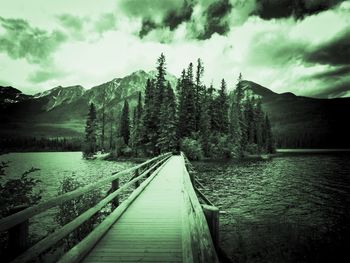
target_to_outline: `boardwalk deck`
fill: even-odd
[[[183,167],[183,161],[181,156],[173,156],[145,190],[142,193],[130,206],[94,248],[82,261],[90,263],[95,262],[182,262],[184,250],[182,247],[183,237],[183,218],[182,213],[184,212],[183,191],[183,177],[178,175],[179,171],[178,167]]]

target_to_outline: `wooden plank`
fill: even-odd
[[[176,262],[182,262],[182,221],[181,214],[183,202],[181,198],[182,194],[182,179],[178,172],[178,168],[181,163],[181,158],[177,156],[170,159],[156,178],[149,185],[144,191],[130,206],[88,255],[84,258],[83,262],[104,261],[109,260],[109,258],[96,256],[105,255],[104,251],[108,249],[116,262],[122,261],[126,259],[131,259],[135,261],[142,260],[144,263],[148,258],[150,262],[172,262],[173,258],[163,254],[171,255],[173,251],[176,255]],[[141,253],[140,258],[136,257],[133,253],[126,253],[122,251],[134,249],[141,251],[152,247],[157,249],[155,253]],[[162,253],[161,251],[167,251],[167,253]],[[173,249],[176,249],[176,254]]]

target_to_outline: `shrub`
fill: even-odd
[[[30,177],[30,175],[39,169],[32,168],[22,174],[19,178],[7,180],[3,183],[2,181],[6,175],[5,170],[8,166],[8,162],[0,162],[0,218],[4,217],[9,216],[13,208],[18,207],[22,205],[27,206],[31,206],[38,203],[41,199],[42,190],[37,187],[41,181],[38,179]],[[0,235],[0,257],[6,261],[8,256],[7,253],[8,237],[7,232],[2,232]]]
[[[234,146],[233,142],[230,141],[228,136],[227,135],[219,134],[215,134],[210,137],[209,145],[211,157],[219,159],[228,159],[234,157],[238,155],[236,151],[239,150]]]
[[[257,144],[251,143],[247,145],[245,150],[247,150],[245,151],[249,154],[257,154],[259,153],[259,149]]]
[[[101,194],[99,190],[94,190],[76,198],[66,202],[62,203],[58,208],[58,210],[55,216],[55,220],[59,225],[63,226],[73,220],[78,216],[88,209],[94,206],[101,198]],[[79,227],[68,236],[64,241],[65,250],[67,250],[76,244],[80,241],[92,231],[95,225],[99,220],[99,213],[97,213]],[[72,191],[84,185],[81,181],[77,180],[74,176],[65,176],[61,182],[58,191],[59,195]]]
[[[0,183],[0,217],[7,216],[9,210],[14,207],[22,205],[26,205],[30,206],[39,202],[41,198],[42,190],[37,188],[37,186],[41,181],[38,179],[29,176],[40,169],[35,168],[31,168],[31,169],[23,173],[20,178],[7,180],[5,183]],[[0,176],[5,176],[5,168],[8,167],[8,163],[2,162],[0,165]]]
[[[203,157],[203,152],[202,147],[199,141],[196,140],[191,138],[184,138],[181,143],[181,149],[185,154],[188,158],[190,160],[201,160]]]

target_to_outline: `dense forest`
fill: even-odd
[[[16,151],[27,151],[25,152],[32,151],[80,151],[82,148],[82,142],[81,138],[70,138],[72,137],[66,138],[67,137],[50,138],[40,137],[42,138],[32,137],[2,137],[0,140],[0,153]]]
[[[248,154],[274,153],[275,147],[268,116],[263,112],[261,98],[245,90],[241,84],[242,78],[241,73],[235,87],[229,94],[226,82],[222,79],[220,88],[216,89],[213,85],[206,87],[202,81],[204,70],[203,62],[199,58],[195,67],[191,62],[178,79],[176,87],[172,87],[170,83],[166,81],[166,57],[162,54],[157,60],[156,75],[155,79],[148,79],[145,88],[144,97],[139,93],[137,106],[131,109],[126,99],[116,124],[118,128],[114,145],[110,145],[110,151],[117,156],[152,156],[171,151],[183,150],[192,159],[200,159],[204,157],[215,158],[238,158]],[[96,151],[104,149],[104,121],[97,121],[105,118],[97,116],[95,105],[91,103],[86,124],[83,151],[86,157],[93,155]],[[103,139],[99,139],[98,131],[102,131]]]

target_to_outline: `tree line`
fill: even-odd
[[[216,158],[238,158],[248,154],[273,153],[275,149],[269,118],[262,108],[261,98],[245,90],[242,84],[242,75],[239,76],[236,87],[229,93],[226,82],[223,78],[219,89],[215,89],[212,83],[208,88],[203,84],[204,64],[199,58],[195,66],[191,63],[182,72],[174,88],[166,79],[166,59],[162,53],[157,62],[157,73],[155,78],[148,79],[145,87],[144,96],[139,92],[137,105],[131,109],[129,102],[125,99],[118,123],[118,132],[113,152],[118,156],[124,155],[133,156],[152,156],[171,151],[183,150],[191,159],[199,159],[203,157]],[[88,156],[92,154],[98,149],[96,132],[98,128],[96,109],[93,103],[91,103],[85,129],[84,153]]]

